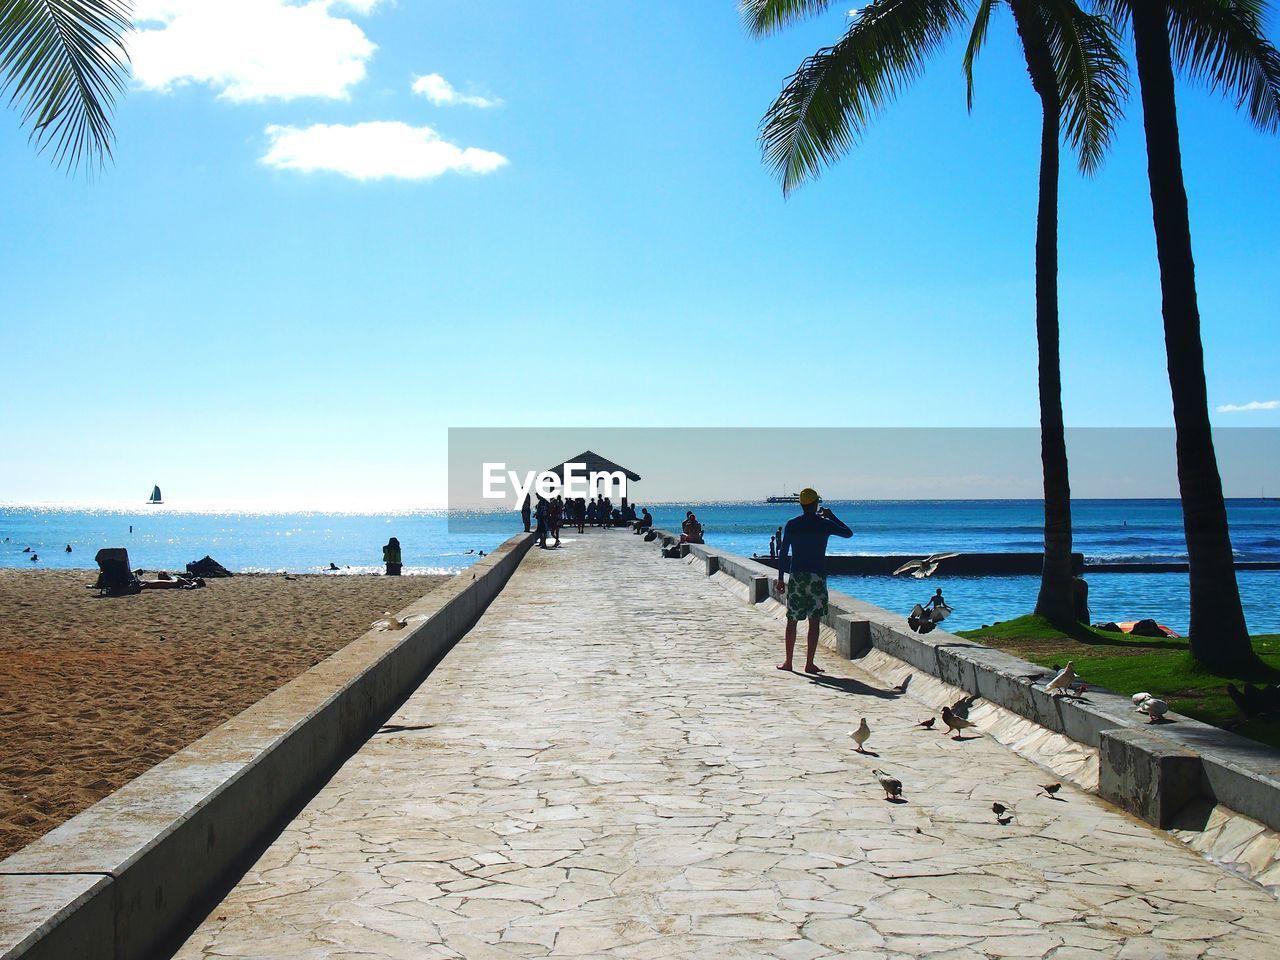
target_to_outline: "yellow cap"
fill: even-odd
[[[821,499],[818,493],[812,488],[805,488],[799,492],[799,500],[800,504],[805,506],[817,503]]]

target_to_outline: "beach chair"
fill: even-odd
[[[133,573],[129,561],[127,550],[123,548],[104,548],[99,550],[95,556],[100,572],[95,588],[99,591],[99,596],[121,596],[139,593],[142,588],[140,582]]]

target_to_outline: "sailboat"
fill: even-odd
[[[161,491],[158,485],[155,485],[147,503],[151,505],[158,505],[163,503]]]

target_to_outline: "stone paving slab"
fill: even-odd
[[[179,950],[177,957],[424,958],[598,957],[655,958],[991,957],[1274,958],[1280,929],[1280,906],[1265,890],[1220,869],[1157,831],[1069,784],[1053,800],[1038,790],[1047,773],[985,736],[956,741],[914,727],[929,708],[827,654],[823,681],[775,670],[780,644],[774,619],[620,531],[593,531],[555,551],[533,551],[476,627],[397,713],[404,731],[376,736],[349,761]],[[877,765],[903,780],[906,803],[889,804],[869,771]],[[868,757],[857,754],[848,732],[865,715],[872,729]],[[989,808],[997,799],[1015,811],[1011,824],[1000,826]]]

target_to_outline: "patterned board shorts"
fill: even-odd
[[[791,575],[786,588],[787,614],[788,619],[799,621],[828,614],[828,594],[826,578],[819,574],[799,572]]]

